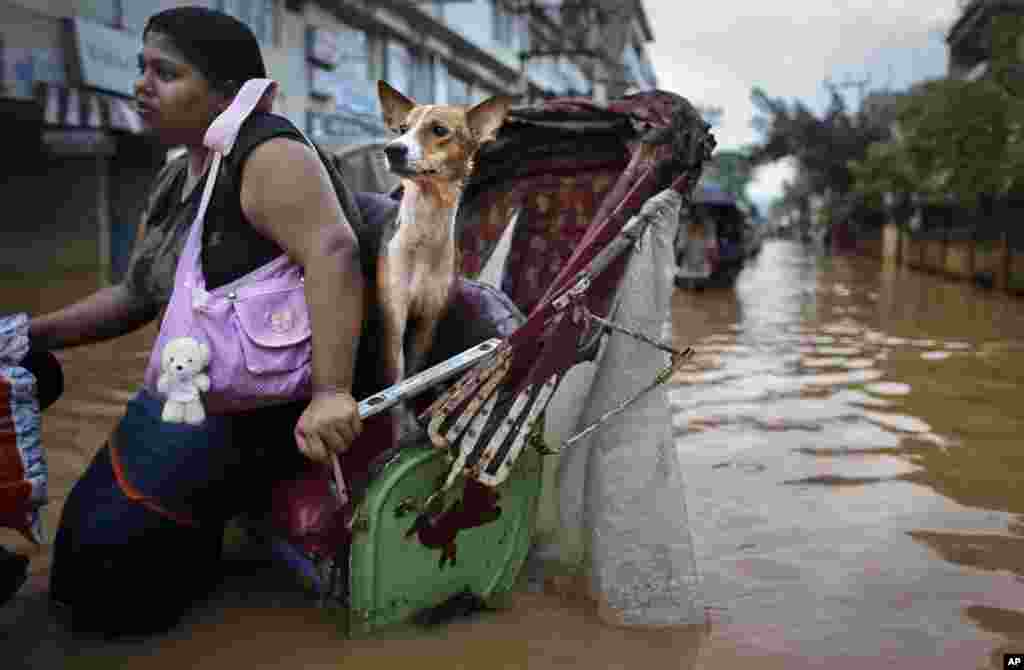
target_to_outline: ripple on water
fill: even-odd
[[[843,367],[850,369],[864,369],[873,367],[875,364],[875,360],[871,358],[855,358],[846,360],[842,363]]]
[[[811,368],[841,367],[846,360],[845,358],[839,357],[803,357],[800,362],[803,366]]]
[[[945,342],[945,348],[952,350],[969,350],[972,346],[966,342],[955,341]]]
[[[847,372],[837,373],[830,373],[814,375],[804,375],[799,377],[800,381],[806,384],[814,386],[837,386],[848,384],[862,383],[875,380],[881,377],[883,373],[878,370],[867,369],[863,370],[851,370]]]
[[[906,415],[884,413],[869,411],[864,411],[865,418],[879,425],[902,432],[913,433],[929,433],[931,429],[930,425],[918,418]]]
[[[911,388],[909,384],[898,382],[873,382],[875,383],[866,384],[864,388],[867,392],[879,395],[906,395],[910,393]]]
[[[697,384],[710,384],[723,381],[735,375],[733,372],[721,370],[698,373],[679,373],[675,374],[671,377],[671,381],[678,384],[694,385]]]
[[[816,353],[823,356],[855,356],[861,352],[861,347],[836,347],[826,346],[824,347],[818,347]]]
[[[921,353],[921,358],[927,360],[942,360],[950,357],[952,352],[943,350],[939,350],[937,351],[927,351]]]
[[[717,353],[740,354],[747,354],[753,351],[752,347],[744,345],[732,344],[701,344],[696,347],[697,353]]]
[[[836,335],[855,336],[860,334],[863,329],[857,325],[846,323],[840,323],[823,326],[822,330],[823,332],[831,335]]]
[[[881,407],[891,406],[892,401],[874,397],[862,391],[854,389],[844,389],[832,394],[832,400],[848,404]]]

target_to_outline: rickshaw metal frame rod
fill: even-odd
[[[562,453],[624,411],[641,397],[669,379],[678,366],[692,354],[692,350],[688,348],[686,353],[679,355],[674,355],[671,363],[663,369],[659,373],[652,382],[610,410],[604,413],[595,421],[563,442],[561,446],[556,449],[552,449],[543,444],[543,436],[536,434],[530,435],[534,445],[542,454],[552,455]]]
[[[692,348],[688,347],[684,351],[679,351],[672,347],[656,340],[642,333],[616,323],[612,321],[598,316],[585,307],[583,307],[586,317],[596,322],[608,330],[612,330],[627,335],[644,342],[652,346],[673,356],[689,357],[693,352]]]
[[[502,341],[500,338],[492,338],[444,361],[366,398],[358,403],[358,411],[361,419],[378,414],[395,405],[403,399],[416,396],[433,386],[448,379],[474,366],[482,360],[494,355]]]
[[[651,222],[650,218],[642,215],[642,211],[631,219],[607,245],[578,274],[579,279],[552,301],[551,306],[556,312],[564,309],[577,297],[586,292],[590,287],[592,277],[598,276],[620,256],[634,247],[639,241]]]

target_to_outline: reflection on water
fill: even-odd
[[[673,307],[679,345],[692,343],[698,354],[676,378],[672,393],[679,451],[690,481],[689,502],[705,593],[717,615],[707,658],[726,648],[750,649],[789,667],[808,667],[823,658],[847,668],[840,656],[934,659],[927,667],[1001,667],[1001,651],[1024,647],[1022,527],[1014,515],[1024,512],[1024,492],[1015,483],[1024,472],[1024,456],[1018,439],[1024,408],[1015,396],[1024,386],[1024,305],[1009,298],[861,258],[809,256],[799,245],[774,241],[745,269],[733,291],[677,294]]]
[[[283,573],[244,553],[235,555],[225,587],[170,636],[141,643],[110,646],[69,640],[46,613],[44,594],[48,549],[32,550],[8,533],[0,541],[33,552],[33,579],[14,603],[0,610],[0,650],[26,667],[79,667],[70,659],[81,655],[83,667],[220,667],[236,663],[257,667],[395,667],[405,663],[421,668],[734,668],[755,657],[759,667],[880,667],[879,658],[902,659],[897,667],[960,668],[1001,667],[1001,653],[1024,649],[1024,496],[1016,481],[1024,472],[1020,440],[1024,411],[1017,394],[1024,386],[1024,303],[865,259],[815,257],[791,242],[771,241],[741,275],[734,289],[676,293],[673,309],[678,345],[693,345],[697,353],[673,379],[674,426],[689,488],[687,501],[712,625],[709,633],[701,630],[646,632],[612,629],[600,623],[588,603],[554,583],[525,585],[507,609],[429,630],[404,629],[369,640],[345,640]],[[50,528],[55,527],[61,500],[109,431],[140,379],[153,328],[118,341],[63,354],[69,393],[46,415],[45,438],[52,458]],[[54,308],[91,288],[87,283],[59,282],[18,292],[19,307]]]

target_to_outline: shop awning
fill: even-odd
[[[43,111],[43,122],[45,126],[66,129],[76,128],[137,134],[143,132],[143,124],[131,101],[124,98],[77,87],[41,82],[36,87],[36,98]]]

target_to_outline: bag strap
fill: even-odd
[[[204,136],[203,144],[212,151],[207,159],[208,168],[206,181],[198,209],[191,228],[186,246],[197,246],[201,243],[204,217],[210,202],[223,156],[229,154],[234,146],[243,123],[262,102],[267,92],[277,85],[272,79],[258,78],[246,81],[227,108],[214,119]],[[200,255],[195,253],[194,272],[197,282],[202,275],[200,268]]]
[[[265,94],[277,85],[275,81],[266,78],[255,78],[245,82],[230,104],[211,124],[204,137],[204,145],[214,151],[225,155],[230,154],[242,125],[264,98]]]

